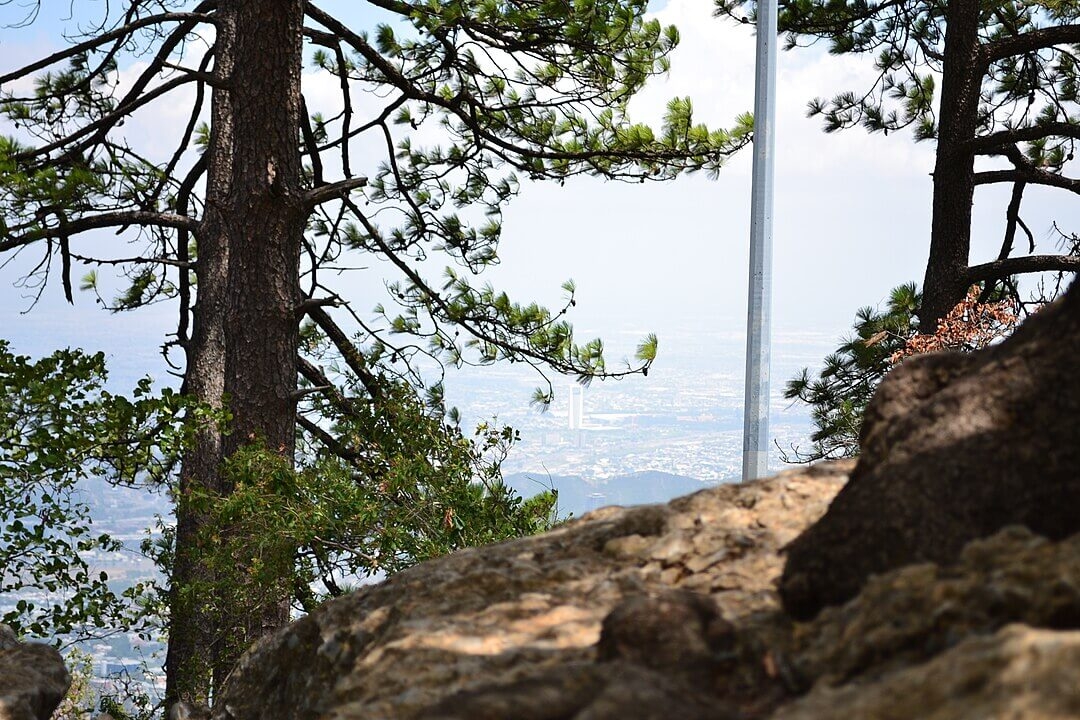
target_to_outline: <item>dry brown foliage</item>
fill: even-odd
[[[981,288],[974,284],[969,290],[964,300],[957,304],[939,324],[937,331],[932,334],[917,334],[910,338],[903,349],[896,352],[890,357],[890,362],[896,364],[913,355],[946,350],[972,351],[984,348],[1011,333],[1019,322],[1019,308],[1016,300],[1010,299],[994,302],[979,303]]]

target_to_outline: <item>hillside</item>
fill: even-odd
[[[505,477],[504,481],[521,495],[528,497],[549,488],[557,489],[559,493],[559,515],[578,517],[597,508],[614,505],[627,506],[665,502],[673,498],[700,490],[712,485],[688,477],[657,471],[643,471],[599,481],[588,481],[577,475],[550,475],[542,473],[515,473]]]

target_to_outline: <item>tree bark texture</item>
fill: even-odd
[[[966,295],[974,189],[974,153],[970,142],[976,135],[980,91],[983,74],[979,38],[979,3],[975,0],[952,0],[948,3],[943,65],[946,69],[942,81],[932,207],[931,247],[923,287],[922,303],[919,314],[921,333],[933,333],[939,322]]]
[[[184,460],[177,503],[176,558],[171,599],[166,702],[184,700],[205,703],[249,643],[288,620],[288,597],[251,597],[246,606],[218,608],[189,590],[214,584],[213,570],[203,561],[213,547],[200,547],[206,517],[192,502],[192,494],[202,491],[225,495],[232,491],[221,472],[222,461],[242,446],[256,440],[291,460],[294,451],[297,329],[295,310],[299,300],[299,256],[304,222],[300,178],[300,86],[302,62],[303,0],[232,0],[219,3],[214,72],[219,84],[213,91],[205,212],[197,237],[197,293],[185,381],[186,390],[197,400],[217,408],[226,405],[232,416],[227,433],[203,431]]]

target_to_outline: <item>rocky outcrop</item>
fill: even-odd
[[[331,603],[259,644],[241,660],[213,711],[217,720],[259,718],[392,718],[434,720],[657,720],[672,718],[728,720],[891,719],[1062,718],[1080,716],[1080,534],[1057,543],[1016,525],[968,545],[954,564],[915,564],[871,578],[853,602],[826,610],[809,623],[791,622],[770,588],[781,570],[778,549],[823,510],[850,466],[833,465],[744,485],[716,488],[661,506],[603,510],[543,536],[468,551],[421,565],[386,582]]]
[[[38,643],[21,643],[8,625],[0,625],[0,720],[47,720],[63,699],[71,683],[71,679],[60,653],[50,646]]]
[[[968,541],[991,534],[1008,524],[1021,524],[1057,540],[1080,530],[1080,374],[1076,373],[1080,349],[1080,289],[1074,288],[1067,296],[1033,316],[1007,341],[977,354],[931,354],[907,360],[883,382],[864,417],[861,456],[849,482],[823,518],[791,545],[780,588],[786,609],[798,619],[810,618],[826,605],[842,603],[855,595],[870,575],[915,562],[952,563]]]
[[[214,720],[282,719],[521,720],[752,720],[1080,718],[1080,542],[1080,504],[1080,397],[1071,364],[1080,353],[1080,294],[1075,292],[1025,325],[1011,341],[975,357],[941,356],[907,362],[876,398],[865,434],[866,453],[844,489],[852,464],[828,464],[747,484],[709,489],[661,506],[602,509],[544,535],[458,553],[426,563],[331,603],[262,641],[242,658],[213,708]],[[779,587],[791,614],[782,609],[776,589],[785,547],[791,552]]]
[[[678,591],[626,600],[605,619],[597,651],[598,663],[577,663],[534,674],[511,684],[494,684],[451,696],[420,717],[459,720],[470,718],[522,718],[541,720],[564,718],[774,718],[778,720],[832,720],[836,718],[910,719],[1063,718],[1080,716],[1080,685],[1074,681],[1080,666],[1080,535],[1057,544],[1014,525],[989,538],[969,544],[954,565],[916,564],[869,580],[862,593],[848,605],[828,609],[810,624],[792,624],[781,612],[755,614],[730,622],[719,616],[707,598]],[[566,687],[581,693],[569,702]]]
[[[325,606],[261,643],[240,661],[214,709],[214,718],[252,719],[353,718],[621,718],[716,717],[721,704],[731,713],[774,706],[787,691],[761,662],[779,603],[774,587],[783,561],[777,551],[820,516],[846,478],[850,463],[784,473],[749,485],[714,487],[662,506],[602,509],[541,536],[460,552],[416,567]]]
[[[787,704],[774,715],[775,720],[823,720],[827,718],[873,718],[877,720],[981,720],[985,718],[1035,719],[1080,717],[1080,592],[1080,535],[1057,544],[1016,525],[965,547],[957,564],[945,567],[932,564],[913,565],[869,580],[860,595],[846,606],[826,609],[813,623],[796,626],[787,650],[793,671],[812,690],[804,697]]]
[[[976,635],[966,638],[927,663],[899,670],[870,683],[855,683],[841,686],[819,685],[807,696],[784,707],[773,716],[773,720],[830,720],[834,718],[851,718],[881,720],[983,720],[990,718],[1007,718],[1021,720],[1063,720],[1080,717],[1080,684],[1076,680],[1080,659],[1080,631],[1058,632],[1011,625],[990,636]]]
[[[844,606],[825,609],[812,623],[796,626],[789,651],[792,668],[807,686],[813,682],[835,685],[877,677],[899,668],[918,665],[946,651],[966,638],[989,635],[1012,623],[1057,630],[1080,630],[1080,535],[1055,543],[1020,526],[1011,526],[988,538],[972,542],[963,550],[957,563],[946,566],[931,564],[912,565],[870,579],[856,598]]]

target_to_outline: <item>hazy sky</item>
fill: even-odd
[[[576,323],[581,329],[599,332],[638,327],[664,334],[665,328],[739,329],[745,318],[751,154],[747,151],[734,158],[715,182],[702,175],[663,184],[629,185],[579,177],[560,185],[528,184],[506,211],[500,265],[489,279],[518,299],[558,303],[561,281],[573,277],[579,289]],[[870,66],[869,58],[833,57],[814,49],[782,53],[779,58],[774,246],[773,321],[778,331],[809,329],[839,335],[847,330],[857,306],[880,303],[895,284],[922,278],[928,246],[932,158],[931,144],[915,145],[908,134],[870,136],[858,129],[826,136],[819,121],[805,118],[806,102],[814,97],[864,87]],[[728,126],[737,114],[752,109],[754,41],[751,29],[712,18],[710,0],[671,0],[655,14],[663,24],[676,24],[682,36],[669,76],[653,84],[632,106],[642,119],[658,120],[669,97],[691,95],[698,119],[714,126]],[[169,328],[174,310],[161,306],[118,320],[97,309],[89,295],[77,296],[74,309],[63,303],[59,284],[46,291],[47,299],[30,316],[20,316],[26,292],[10,286],[15,275],[10,268],[0,273],[1,335],[34,352],[71,342],[109,347],[119,335],[158,337]],[[20,30],[0,30],[0,71],[10,70],[58,43],[54,25],[45,22]],[[1003,235],[1006,193],[981,190],[977,195],[974,262],[992,259]],[[1028,191],[1024,214],[1038,239],[1047,240],[1052,221],[1075,228],[1076,205],[1065,193]],[[176,134],[162,130],[184,121],[182,102],[157,103],[128,132],[171,140]],[[0,5],[0,21],[8,22],[19,9]],[[117,357],[118,362],[142,362],[133,355]]]

